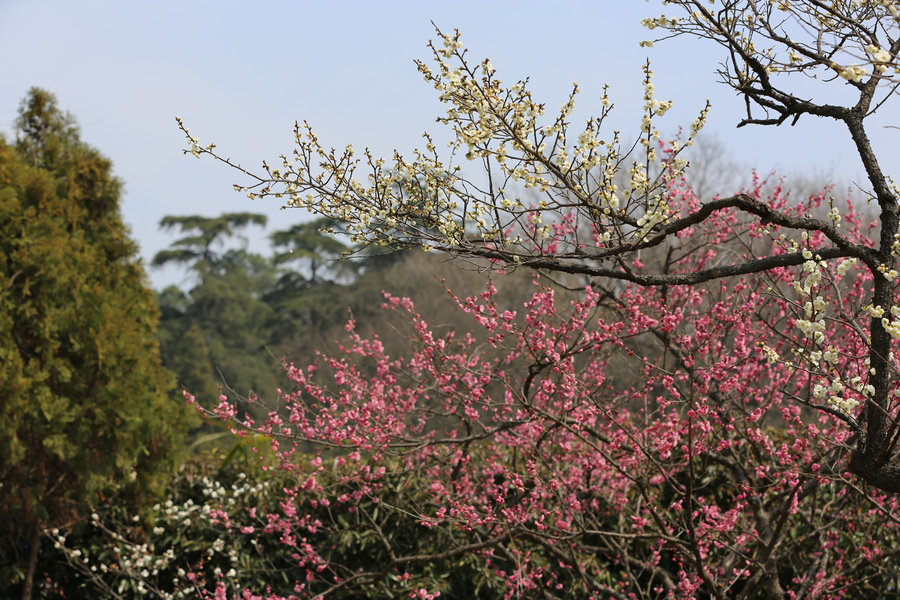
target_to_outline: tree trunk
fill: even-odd
[[[29,553],[28,566],[25,580],[22,591],[21,600],[31,600],[34,579],[39,548],[41,537],[41,526],[40,522],[36,520],[33,528]]]

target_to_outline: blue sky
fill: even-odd
[[[473,58],[490,57],[501,78],[508,82],[530,76],[535,97],[553,107],[562,103],[574,80],[581,88],[578,116],[586,116],[597,102],[602,84],[609,83],[616,108],[612,124],[627,138],[640,124],[641,66],[646,58],[652,60],[658,97],[676,101],[663,126],[672,132],[691,121],[708,97],[714,102],[706,135],[715,135],[739,163],[764,172],[811,175],[845,186],[862,179],[862,170],[845,133],[834,123],[805,119],[795,127],[734,129],[743,106],[729,89],[717,83],[714,69],[724,55],[716,46],[693,40],[672,40],[642,49],[637,44],[650,36],[639,20],[661,12],[656,0],[602,0],[549,4],[545,2],[294,2],[166,1],[149,2],[0,0],[0,54],[3,66],[0,82],[0,131],[10,138],[18,103],[32,85],[51,90],[82,125],[83,138],[114,160],[116,174],[125,181],[124,215],[147,260],[175,238],[156,229],[164,214],[214,214],[249,210],[268,214],[272,231],[307,218],[300,211],[280,211],[277,202],[252,202],[231,189],[240,177],[224,166],[182,155],[183,139],[174,121],[180,115],[195,136],[249,167],[291,150],[293,121],[308,119],[325,144],[341,147],[350,142],[389,155],[394,147],[407,151],[418,144],[423,130],[441,133],[433,118],[442,112],[433,90],[420,79],[412,60],[430,56],[425,44],[434,34],[432,21],[444,30],[459,28]],[[870,131],[887,171],[900,160],[896,131],[879,126]],[[155,287],[184,279],[177,271],[150,271]]]

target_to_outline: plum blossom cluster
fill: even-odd
[[[856,568],[873,568],[872,535],[892,535],[896,522],[881,530],[895,500],[876,494],[852,499],[843,446],[853,432],[851,416],[869,389],[865,339],[857,321],[868,318],[862,302],[870,273],[855,260],[825,260],[826,235],[816,232],[784,246],[775,229],[753,224],[755,250],[765,243],[789,255],[796,243],[802,261],[773,273],[769,281],[747,279],[662,290],[634,285],[612,290],[590,286],[575,294],[540,286],[522,307],[506,307],[493,284],[478,296],[453,299],[474,323],[467,334],[436,333],[408,299],[385,295],[385,308],[406,315],[410,325],[409,353],[391,357],[377,338],[362,338],[350,322],[344,350],[305,368],[287,366],[296,389],[283,392],[280,405],[262,422],[244,420],[224,403],[214,410],[241,435],[265,435],[293,483],[284,487],[291,519],[281,505],[268,518],[289,525],[270,534],[292,549],[310,544],[295,581],[301,597],[367,588],[389,572],[410,597],[460,594],[451,582],[435,583],[423,563],[439,569],[474,568],[511,598],[563,590],[580,597],[686,597],[738,588],[792,568],[793,577],[780,583],[790,592],[814,589],[810,597],[833,597]],[[379,552],[368,551],[371,563],[349,570],[316,535],[325,530],[339,534],[343,523],[367,523]],[[746,225],[737,211],[722,211],[694,231],[703,248],[718,248],[729,232]],[[716,260],[715,253],[697,251],[667,265],[670,272],[695,272],[697,264]],[[685,211],[696,200],[680,182],[670,182],[668,202]],[[767,576],[767,563],[750,558],[775,546],[779,569]],[[861,218],[848,206],[841,219],[849,234],[860,231]],[[775,208],[787,202],[781,193],[765,199],[761,182],[749,194]],[[834,537],[834,519],[855,523],[854,535]],[[797,326],[776,334],[760,324],[793,320]],[[817,209],[821,195],[791,209],[802,215]],[[409,546],[409,540],[453,540],[451,545]],[[833,498],[835,513],[818,508],[821,493]],[[815,556],[816,571],[796,561],[799,556]],[[672,260],[663,253],[643,257],[647,262]],[[399,537],[387,531],[409,527],[410,535]],[[300,448],[320,448],[313,459]],[[778,358],[797,349],[795,360]]]
[[[425,150],[415,150],[411,161],[396,153],[390,160],[373,156],[367,149],[360,158],[351,144],[340,151],[324,147],[307,122],[295,127],[295,151],[279,158],[279,166],[264,164],[265,175],[251,175],[256,183],[235,187],[253,198],[274,196],[289,205],[341,220],[353,243],[364,245],[417,246],[427,250],[476,251],[516,265],[536,253],[584,252],[587,247],[601,248],[641,242],[675,216],[665,201],[665,181],[681,177],[688,163],[680,156],[706,123],[708,106],[693,120],[686,140],[662,140],[655,122],[673,106],[671,101],[657,99],[649,65],[644,67],[644,101],[640,144],[635,151],[623,151],[618,131],[603,132],[612,104],[605,91],[600,101],[600,114],[588,119],[582,131],[570,134],[577,84],[562,107],[548,119],[546,106],[534,100],[525,80],[505,86],[488,59],[472,64],[462,47],[459,34],[438,33],[440,43],[431,45],[435,66],[417,62],[420,73],[449,108],[438,120],[453,131],[450,160],[440,160],[433,139],[425,133]],[[492,172],[486,181],[466,177],[462,166],[453,162],[460,155]],[[224,162],[211,145],[203,146],[178,122],[190,142],[189,154],[208,154]],[[577,241],[562,234],[547,215],[566,214],[566,228],[582,231]]]
[[[771,291],[793,305],[797,316],[793,322],[802,334],[801,344],[791,349],[795,357],[784,359],[765,344],[763,350],[771,361],[784,360],[795,368],[809,372],[813,379],[809,400],[813,406],[832,408],[852,426],[857,427],[855,417],[862,400],[874,395],[874,388],[868,381],[871,373],[867,339],[861,322],[869,315],[847,303],[847,295],[854,297],[853,303],[858,302],[861,283],[871,281],[871,274],[859,265],[855,256],[836,263],[824,260],[817,251],[826,240],[821,234],[802,232],[799,241],[786,239],[783,234],[776,239],[770,229],[768,235],[783,248],[792,251],[802,247],[801,254],[804,260],[798,273],[799,277],[790,282],[798,300],[792,302],[783,289],[772,287]],[[855,231],[859,229],[859,218],[853,206],[847,205],[848,219]],[[829,218],[838,227],[843,217],[832,202]],[[822,204],[822,196],[811,199],[805,210],[814,209]],[[881,318],[884,309],[868,307],[871,317]],[[855,332],[855,344],[848,346],[847,327]]]

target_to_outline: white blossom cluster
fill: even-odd
[[[885,317],[885,310],[880,306],[869,307],[869,312],[872,317],[876,319],[880,319],[883,327],[886,332],[890,334],[893,339],[900,339],[900,306],[895,305],[889,308],[892,319]]]
[[[898,276],[898,272],[894,269],[887,266],[883,264],[877,266],[877,270],[881,273],[883,277],[889,281],[894,281]]]
[[[196,544],[208,539],[203,555],[208,561],[219,556],[218,563],[232,566],[226,568],[214,567],[211,574],[217,580],[233,580],[238,574],[239,551],[231,537],[235,532],[235,528],[225,528],[214,516],[214,512],[224,510],[230,514],[242,515],[240,508],[260,497],[270,485],[269,481],[254,483],[243,473],[238,473],[236,482],[228,486],[206,476],[197,479],[195,487],[203,497],[203,502],[196,502],[189,497],[179,502],[169,499],[153,506],[148,515],[129,517],[124,524],[106,523],[96,511],[91,516],[91,525],[102,531],[108,543],[105,547],[93,549],[67,546],[67,535],[59,530],[50,531],[55,548],[64,552],[68,561],[103,587],[107,587],[118,594],[128,591],[169,600],[192,597],[197,593],[194,576],[188,571],[197,566],[188,564],[179,551],[182,544]],[[132,541],[127,533],[127,529],[143,527],[148,531],[141,542]],[[164,573],[175,573],[171,581],[160,581]]]
[[[874,395],[874,388],[861,376],[845,376],[841,353],[835,344],[829,343],[827,321],[838,319],[837,315],[830,315],[831,307],[822,288],[825,284],[837,286],[839,280],[845,277],[858,262],[856,258],[844,258],[830,271],[821,256],[809,247],[810,237],[807,232],[801,232],[801,241],[787,239],[783,234],[773,238],[773,242],[779,245],[787,252],[800,253],[805,260],[801,265],[798,279],[794,280],[792,286],[800,300],[794,303],[798,312],[795,323],[806,341],[806,345],[793,349],[794,359],[782,359],[775,350],[764,344],[760,345],[769,362],[782,362],[786,360],[801,372],[807,372],[820,381],[811,388],[811,399],[817,400],[836,411],[851,418],[860,403],[860,399]],[[828,217],[836,227],[841,219],[839,211],[832,207]],[[870,308],[870,314],[879,319],[884,312],[881,308]],[[868,368],[869,358],[858,357]],[[900,309],[894,309],[899,315]]]
[[[803,265],[803,272],[807,274],[803,283],[795,281],[795,289],[801,297],[811,298],[803,304],[803,312],[807,319],[797,319],[797,326],[803,333],[806,338],[812,341],[816,349],[811,351],[798,350],[797,354],[802,358],[804,363],[815,373],[821,373],[826,379],[827,385],[817,384],[813,387],[812,396],[816,399],[825,399],[830,407],[846,415],[852,415],[860,401],[852,395],[847,394],[847,387],[863,395],[875,393],[871,385],[865,385],[859,376],[854,377],[845,385],[844,378],[838,367],[840,356],[835,346],[830,344],[826,345],[826,317],[828,302],[818,293],[822,278],[823,264],[818,255],[814,255],[810,250],[804,248],[802,252],[806,261]],[[856,259],[846,259],[838,265],[837,274],[842,277],[855,263]]]
[[[706,123],[708,104],[691,124],[687,140],[663,140],[654,122],[671,108],[673,102],[656,98],[649,65],[644,67],[643,113],[637,159],[621,149],[619,131],[603,134],[604,122],[613,106],[606,89],[600,99],[600,115],[589,118],[577,135],[570,135],[577,83],[560,109],[548,119],[546,106],[534,100],[525,80],[504,86],[489,59],[473,64],[467,59],[457,31],[452,36],[438,32],[440,42],[431,45],[435,64],[416,63],[421,74],[447,106],[445,115],[437,120],[452,130],[449,161],[441,160],[432,138],[425,133],[425,150],[415,150],[410,161],[396,152],[390,161],[375,157],[367,148],[359,158],[351,144],[340,151],[323,147],[308,123],[296,124],[293,155],[280,157],[280,166],[263,165],[265,176],[257,176],[254,184],[235,187],[252,198],[275,196],[289,205],[342,221],[352,244],[416,245],[427,249],[457,250],[486,247],[511,262],[532,256],[550,242],[574,247],[582,242],[554,238],[554,224],[545,215],[573,213],[572,228],[590,233],[592,243],[599,247],[641,240],[675,216],[663,193],[668,180],[682,177],[688,164],[680,155]],[[460,155],[477,164],[485,180],[464,174],[454,160]],[[203,146],[182,126],[190,144],[189,152],[216,156],[213,145]],[[521,196],[531,189],[533,197],[526,202]],[[617,176],[627,171],[627,183]]]
[[[806,276],[802,282],[798,281],[794,281],[793,285],[797,293],[803,297],[808,297],[815,291],[822,279],[822,268],[821,259],[818,255],[814,255],[809,249],[803,249],[802,252],[805,261],[801,267]],[[798,326],[802,327],[798,322]]]
[[[816,384],[813,389],[813,398],[819,398],[827,397],[828,404],[834,408],[845,414],[851,414],[854,409],[858,407],[859,401],[852,397],[847,397],[843,394],[845,387],[840,379],[836,377],[832,379],[829,386],[825,387],[820,384]]]

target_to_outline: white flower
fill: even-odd
[[[817,286],[820,281],[822,276],[820,271],[816,270],[810,274],[807,278],[804,283],[805,288],[811,289]]]
[[[838,394],[845,388],[839,378],[832,379],[831,385],[829,389],[833,394]]]
[[[839,276],[844,276],[851,267],[856,263],[857,259],[855,258],[848,258],[841,262],[838,266],[837,271]]]
[[[845,414],[851,413],[859,404],[857,400],[850,398],[844,398],[836,396],[829,397],[829,403],[836,409]]]
[[[894,339],[900,339],[900,322],[896,321],[891,322],[886,318],[882,318],[881,321],[883,327],[888,334]]]
[[[777,362],[780,358],[776,351],[772,348],[765,344],[761,345],[762,349],[766,354],[769,363],[773,363]]]
[[[866,74],[866,70],[862,67],[858,65],[852,65],[842,68],[839,67],[839,73],[842,78],[852,82],[859,82]]]
[[[866,51],[870,54],[875,61],[885,63],[890,62],[892,58],[890,52],[885,50],[871,44],[866,47]]]

